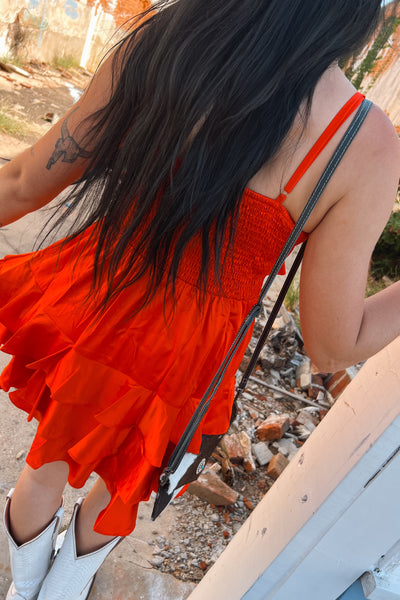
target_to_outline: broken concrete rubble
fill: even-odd
[[[217,474],[211,470],[204,470],[197,480],[189,485],[188,492],[193,494],[205,500],[209,503],[218,506],[228,506],[233,504],[237,501],[239,494],[223,482]]]
[[[307,390],[311,386],[312,378],[311,372],[303,372],[297,377],[296,382],[297,387],[299,387],[302,391]]]
[[[259,442],[252,445],[252,450],[257,461],[260,466],[264,466],[267,465],[273,456],[273,454],[269,448],[268,444],[264,442]]]
[[[282,454],[278,452],[271,460],[268,466],[266,473],[267,476],[275,480],[278,478],[289,463],[289,460]]]
[[[286,457],[289,461],[297,454],[298,448],[292,439],[288,438],[284,438],[280,440],[273,442],[271,445],[272,448]]]
[[[234,433],[229,435],[225,435],[221,443],[221,447],[226,455],[228,456],[230,461],[234,464],[242,464],[245,457],[245,453],[241,443],[240,437],[238,433]]]
[[[315,429],[319,422],[319,418],[306,409],[301,409],[298,413],[296,417],[296,422],[301,424],[305,426],[311,433]]]
[[[251,473],[256,470],[256,465],[252,454],[251,443],[251,439],[249,435],[245,431],[241,431],[239,435],[242,448],[245,456],[244,457],[243,464],[244,468],[247,473]]]
[[[258,438],[262,441],[271,440],[277,440],[282,438],[284,434],[288,431],[290,424],[290,416],[287,414],[278,415],[272,414],[258,426],[256,431]]]

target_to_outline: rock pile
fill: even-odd
[[[189,493],[174,501],[176,509],[182,515],[176,531],[169,540],[159,539],[155,542],[153,566],[186,580],[198,581],[215,561],[246,518],[286,467],[355,374],[356,370],[348,369],[335,374],[319,373],[304,352],[301,335],[292,316],[283,307],[260,357],[254,373],[237,405],[238,416],[218,447],[198,480],[189,486]],[[265,322],[265,316],[256,322],[253,337],[241,365],[240,371],[245,370]]]

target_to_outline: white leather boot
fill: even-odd
[[[6,504],[3,517],[4,526],[9,542],[11,569],[13,580],[5,600],[36,600],[38,594],[42,583],[48,571],[53,552],[56,539],[63,515],[64,511],[62,506],[57,510],[51,523],[36,537],[30,541],[18,546],[12,537],[10,531],[9,521],[10,503],[14,489],[12,489],[7,496]]]
[[[87,600],[97,571],[107,556],[123,537],[116,537],[100,549],[85,555],[77,556],[75,530],[76,518],[83,500],[81,497],[75,506],[71,522],[67,531],[58,538],[64,537],[61,547],[42,585],[39,595],[37,600]],[[59,547],[61,539],[56,543]]]

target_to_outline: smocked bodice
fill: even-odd
[[[221,253],[224,258],[221,274],[221,289],[216,287],[213,275],[213,265],[212,260],[207,289],[208,293],[225,296],[229,298],[253,302],[257,300],[264,278],[269,274],[294,226],[294,222],[283,203],[322,151],[340,128],[359,106],[365,97],[357,91],[338,112],[306,155],[286,184],[281,194],[275,200],[246,188],[241,202],[233,247],[228,251],[225,243]],[[190,284],[197,285],[201,250],[199,239],[195,239],[184,256],[178,272],[179,277]],[[307,239],[307,235],[302,232],[297,241],[297,244]]]
[[[251,302],[256,301],[260,292],[264,278],[269,274],[294,226],[294,222],[287,210],[278,200],[269,198],[251,190],[246,189],[241,201],[234,241],[231,250],[222,252],[224,257],[221,273],[221,288],[216,287],[212,273],[214,263],[211,263],[211,271],[207,288],[208,293],[225,296],[229,298]],[[196,242],[186,254],[183,259],[178,272],[181,279],[193,285],[198,285],[200,247]],[[303,232],[298,239],[298,244],[308,237]]]

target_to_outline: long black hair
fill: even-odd
[[[109,283],[105,302],[146,273],[148,278],[148,301],[165,276],[174,285],[180,261],[188,244],[197,239],[201,248],[199,260],[199,285],[203,290],[210,275],[210,264],[214,265],[217,278],[224,258],[220,253],[226,235],[232,243],[240,201],[247,182],[276,152],[290,129],[302,103],[310,104],[314,89],[320,77],[332,63],[355,52],[370,36],[379,18],[381,0],[160,0],[145,14],[145,18],[118,46],[114,59],[115,75],[110,103],[91,117],[92,130],[85,140],[86,147],[93,148],[91,163],[76,188],[70,202],[71,210],[80,205],[75,234],[93,224],[96,245],[94,279],[96,284],[105,277]]]

